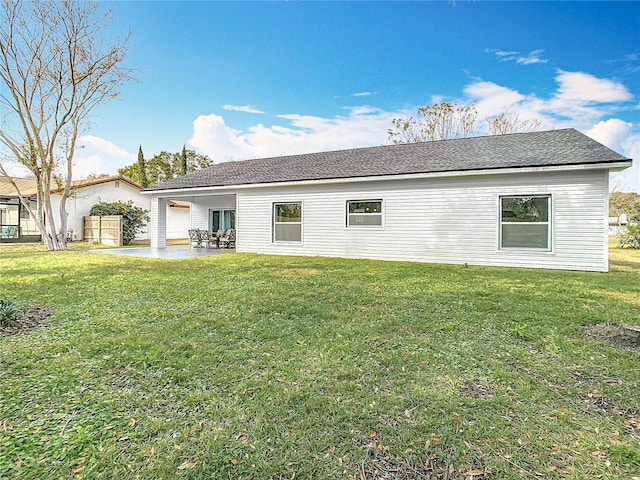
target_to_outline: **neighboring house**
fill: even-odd
[[[609,225],[608,232],[610,235],[614,235],[619,234],[626,232],[626,230],[628,223],[628,218],[626,214],[622,214],[618,216],[613,216],[609,217],[608,224]]]
[[[40,233],[35,222],[31,217],[28,211],[20,201],[14,187],[5,176],[0,176],[0,242],[40,241]],[[30,179],[12,178],[18,186],[24,202],[35,212],[36,206],[37,185],[35,179]]]
[[[150,210],[150,198],[140,194],[142,187],[128,178],[119,176],[76,181],[72,182],[72,192],[66,203],[66,210],[69,214],[68,223],[68,228],[72,230],[74,240],[83,240],[83,217],[88,216],[93,205],[100,202],[112,203],[119,201],[126,203],[132,201],[134,205],[146,210]],[[182,202],[180,207],[167,203],[167,238],[187,238],[190,221],[189,216],[189,203]],[[137,240],[150,239],[149,224],[146,230],[136,236]],[[59,207],[60,195],[52,195],[52,202],[56,211]]]
[[[292,255],[328,256],[464,264],[601,271],[608,271],[608,214],[609,172],[627,168],[633,162],[573,129],[385,146],[223,163],[142,191],[151,197],[152,248],[166,247],[166,203],[168,199],[191,201],[191,226],[212,230],[216,220],[237,229],[236,249],[240,252]]]
[[[149,210],[150,205],[146,198],[139,194],[143,187],[125,177],[113,176],[111,177],[99,178],[88,180],[81,180],[72,182],[70,195],[66,202],[66,210],[68,214],[67,228],[71,235],[73,240],[83,240],[83,217],[90,215],[91,208],[96,204],[102,202],[110,203],[120,201],[125,203],[132,201],[134,205],[144,209]],[[59,211],[59,206],[61,198],[60,191],[52,191],[52,207],[55,212]],[[148,238],[146,231],[136,236],[136,240]],[[58,219],[56,224],[60,225]]]
[[[136,183],[124,177],[115,176],[88,180],[73,181],[71,193],[66,202],[66,210],[68,214],[67,226],[70,236],[74,240],[83,240],[83,217],[88,216],[93,205],[100,202],[112,203],[118,201],[127,202],[132,201],[134,205],[146,210],[150,210],[150,197],[140,195],[142,187]],[[35,241],[39,240],[40,235],[34,221],[30,219],[27,210],[19,204],[16,192],[6,179],[0,179],[4,181],[0,185],[0,212],[2,212],[2,199],[7,198],[5,204],[11,213],[11,217],[3,217],[0,225],[7,225],[10,221],[15,223],[16,215],[22,215],[21,228],[21,235],[36,236]],[[185,202],[176,202],[167,205],[168,231],[168,238],[186,238],[190,223],[189,214],[189,204]],[[25,179],[15,179],[20,182],[22,196],[27,197],[34,211],[36,207],[36,187],[35,180]],[[58,215],[61,198],[60,189],[51,191],[52,209]],[[135,238],[140,240],[149,238],[148,228]],[[59,216],[55,218],[57,228],[59,228]]]

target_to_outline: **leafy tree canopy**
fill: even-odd
[[[623,247],[628,247],[636,249],[640,249],[640,194],[632,192],[626,192],[614,191],[610,193],[609,204],[609,216],[619,216],[626,213],[628,223],[625,230],[618,236],[619,245]]]
[[[135,163],[124,167],[118,170],[119,174],[132,180],[146,187],[153,186],[194,171],[212,166],[213,162],[208,156],[204,155],[198,154],[193,150],[189,150],[183,147],[182,152],[171,153],[163,151],[156,155],[152,158],[141,162],[140,159]],[[138,151],[141,155],[142,150]]]
[[[614,191],[610,193],[609,202],[609,216],[619,216],[622,214],[626,214],[631,219],[640,220],[640,194],[633,192],[626,192]]]

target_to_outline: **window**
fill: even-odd
[[[226,228],[231,228],[235,229],[235,211],[233,210],[227,210],[223,211],[223,221]]]
[[[30,214],[28,210],[25,206],[21,205],[20,206],[20,216],[19,214],[20,219],[23,219],[27,220],[30,218]]]
[[[274,203],[273,214],[273,242],[302,242],[302,202],[292,202],[290,203]]]
[[[551,196],[546,195],[542,196],[513,196],[500,198],[500,248],[517,249],[534,249],[551,250]]]
[[[382,226],[382,200],[359,200],[355,201],[347,201],[347,227],[374,226]]]

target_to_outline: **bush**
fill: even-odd
[[[619,245],[622,247],[629,247],[635,249],[640,249],[640,222],[633,223],[628,224],[624,233],[620,234],[619,241]]]
[[[9,326],[16,321],[17,317],[23,313],[23,309],[21,305],[15,300],[7,298],[0,298],[0,326]]]
[[[95,204],[90,211],[90,215],[95,216],[122,215],[123,221],[123,245],[129,245],[136,235],[142,231],[146,221],[149,221],[148,210],[143,209],[134,205],[132,201],[125,203],[121,201],[111,203],[103,202]]]

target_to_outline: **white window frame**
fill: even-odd
[[[384,214],[385,208],[384,199],[380,198],[370,199],[347,200],[345,206],[345,216],[346,214],[345,224],[346,228],[367,229],[380,229],[384,228],[384,223],[385,219]],[[378,201],[380,204],[380,212],[373,213],[373,212],[365,213],[350,213],[349,211],[351,203],[373,203]],[[380,220],[380,225],[364,225],[351,223],[351,216],[364,215],[379,216]]]
[[[303,237],[303,201],[279,201],[272,203],[272,243],[297,244],[301,244]],[[277,218],[276,209],[278,205],[284,205],[288,204],[300,204],[300,222],[277,222],[276,219]],[[276,239],[276,225],[300,225],[300,240],[280,240]]]
[[[498,198],[498,222],[499,250],[508,251],[528,251],[553,252],[552,244],[553,215],[553,196],[550,194],[515,194],[513,195],[500,195]],[[515,198],[547,198],[547,222],[506,222],[502,220],[503,204],[503,199],[512,199]],[[503,225],[547,225],[547,248],[536,247],[516,246],[518,247],[503,246]]]

